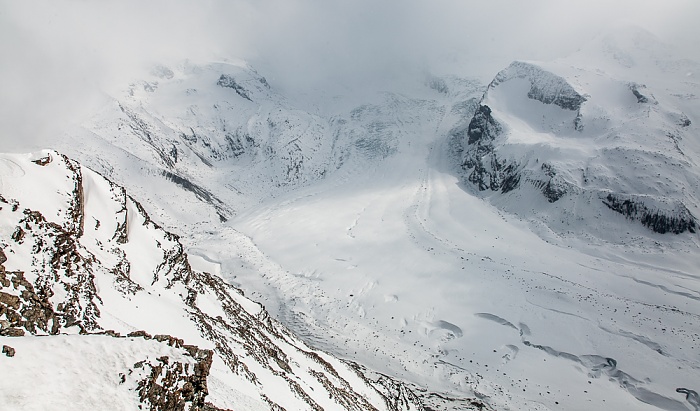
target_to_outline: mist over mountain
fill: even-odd
[[[0,337],[0,367],[14,377],[0,383],[0,404],[9,409],[40,409],[59,404],[82,410],[109,407],[160,410],[383,410],[594,409],[699,410],[700,258],[700,89],[696,1],[520,2],[501,0],[484,4],[444,1],[241,1],[88,3],[66,0],[41,3],[0,2],[0,73],[4,87],[0,100]]]
[[[42,148],[41,140],[55,137],[57,127],[64,128],[88,116],[102,97],[147,72],[153,64],[167,64],[186,59],[201,62],[240,57],[250,62],[277,86],[299,90],[310,89],[375,90],[404,79],[412,80],[421,71],[477,76],[484,81],[515,59],[549,60],[573,52],[601,32],[621,25],[638,24],[683,49],[686,55],[697,55],[698,30],[692,18],[700,12],[697,2],[682,0],[660,3],[653,1],[632,1],[567,3],[545,0],[523,3],[503,0],[485,3],[398,1],[325,2],[306,0],[225,1],[208,0],[194,4],[183,1],[125,2],[88,4],[73,0],[28,3],[3,1],[0,7],[0,45],[3,55],[0,70],[5,88],[0,103],[3,124],[8,131],[7,144],[17,147],[30,142],[34,148]]]

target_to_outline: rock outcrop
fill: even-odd
[[[591,72],[561,63],[541,64],[515,62],[496,75],[487,88],[455,151],[461,155],[462,178],[483,195],[506,210],[530,218],[541,219],[555,231],[566,234],[585,219],[605,213],[617,224],[637,223],[657,234],[695,233],[698,223],[695,215],[700,209],[692,189],[687,188],[700,174],[688,153],[694,146],[685,143],[692,122],[679,107],[668,106],[655,97],[651,86],[632,81],[621,81],[604,75],[602,71]],[[623,241],[605,225],[587,224],[582,229],[597,237]],[[622,215],[625,219],[615,220],[615,215]],[[538,199],[547,201],[540,205]]]
[[[564,109],[572,111],[579,111],[586,98],[582,95],[570,84],[564,78],[542,68],[534,64],[520,61],[515,61],[507,68],[499,72],[489,85],[487,89],[493,89],[506,82],[516,79],[521,79],[526,80],[529,84],[529,89],[527,93],[527,98],[546,104],[552,104]]]

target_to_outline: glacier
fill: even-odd
[[[588,409],[697,410],[700,328],[698,157],[698,64],[676,56],[648,33],[634,29],[600,37],[573,55],[550,62],[514,61],[486,83],[469,77],[428,75],[400,89],[382,89],[358,99],[311,90],[305,95],[288,95],[246,62],[236,60],[161,66],[116,94],[87,121],[65,133],[54,148],[81,163],[92,184],[123,186],[135,200],[128,214],[150,219],[176,235],[195,279],[205,272],[250,314],[270,313],[268,321],[295,346],[281,349],[289,357],[315,349],[365,399],[404,393],[403,406],[418,409]],[[120,336],[137,329],[175,336],[213,350],[188,320],[172,331],[155,316],[142,316],[128,303],[109,316],[84,315],[96,326],[119,331]],[[52,188],[34,200],[7,187],[26,170],[42,168],[14,159],[3,163],[1,194],[46,215],[66,216],[71,207],[55,206],[62,195]],[[249,410],[266,405],[229,392],[224,377],[214,377],[208,397],[217,405]],[[302,387],[315,387],[324,372],[299,361]],[[210,322],[225,317],[215,297],[196,305]],[[95,239],[137,256],[145,241],[119,245],[119,237]],[[287,409],[311,409],[292,394],[268,399]],[[154,294],[168,274],[133,282]],[[104,286],[117,302],[137,287],[124,280],[121,291]],[[158,262],[134,260],[132,271],[152,273]],[[196,361],[174,343],[170,354],[184,364]],[[14,246],[14,222],[4,229],[3,247]],[[185,313],[193,308],[173,294],[169,297]],[[114,221],[122,208],[114,206],[101,221]],[[211,375],[225,371],[215,352]],[[87,242],[96,223],[88,218],[84,224]],[[147,355],[151,340],[133,337]],[[104,256],[107,266],[117,268],[117,256]],[[2,337],[2,343],[10,345],[19,337]],[[263,384],[274,393],[277,381]],[[270,382],[281,377],[270,370]]]

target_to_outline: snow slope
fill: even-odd
[[[138,181],[144,183],[131,188],[135,195],[155,203],[154,210],[170,210],[158,216],[164,221],[179,224],[225,221],[240,209],[256,203],[260,198],[319,179],[336,168],[343,155],[342,151],[334,149],[336,145],[329,120],[298,108],[272,88],[262,76],[244,62],[235,61],[204,64],[184,62],[176,67],[156,67],[150,77],[133,83],[122,93],[110,98],[94,117],[67,135],[65,141],[57,143],[61,150],[103,174],[118,181]],[[194,208],[199,209],[195,216],[190,211]],[[94,156],[98,151],[106,156]]]
[[[138,409],[142,405],[150,406],[153,402],[145,395],[149,388],[150,377],[161,378],[160,385],[173,392],[182,391],[188,382],[186,378],[166,383],[168,371],[178,376],[182,371],[177,367],[186,367],[193,371],[198,361],[182,347],[172,347],[155,340],[145,340],[141,338],[116,338],[105,335],[54,335],[32,338],[0,337],[0,343],[10,345],[16,351],[12,357],[0,357],[4,376],[12,376],[3,379],[0,400],[5,410],[86,409]],[[194,372],[189,372],[184,375],[191,379]]]
[[[244,297],[242,292],[209,273],[192,270],[178,237],[161,229],[121,187],[53,150],[30,155],[0,154],[0,297],[0,341],[7,355],[0,358],[4,375],[13,377],[0,385],[3,409],[44,409],[70,403],[73,409],[117,408],[182,409],[290,409],[414,410],[422,407],[414,395],[400,383],[384,377],[369,381],[355,366],[306,345],[268,315],[260,305]],[[199,268],[214,268],[212,264],[197,260]]]

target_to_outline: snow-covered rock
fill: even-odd
[[[619,243],[628,240],[627,234],[635,223],[650,230],[644,237],[657,233],[694,234],[697,230],[700,211],[700,171],[695,160],[700,153],[695,122],[699,112],[697,105],[690,105],[680,92],[687,87],[687,79],[668,72],[674,65],[665,52],[666,66],[658,60],[661,47],[649,33],[633,31],[607,36],[571,57],[549,63],[515,62],[499,73],[489,85],[467,129],[459,136],[464,178],[498,207],[533,221],[543,221],[557,233],[590,236]],[[632,61],[643,61],[656,60],[652,69],[633,68]]]
[[[301,410],[341,409],[358,410],[422,410],[421,402],[398,382],[392,382],[401,395],[388,395],[386,378],[374,382],[358,371],[357,367],[307,346],[276,321],[258,304],[214,274],[193,270],[177,236],[167,232],[149,218],[142,206],[121,187],[55,151],[45,151],[37,155],[0,154],[0,343],[5,347],[0,362],[6,382],[0,385],[0,402],[7,411],[69,406],[73,409],[114,408],[166,410],[174,409]]]
[[[303,98],[290,99],[244,61],[200,64],[185,62],[170,67],[156,66],[150,75],[132,83],[122,92],[109,96],[106,103],[89,119],[61,137],[57,143],[58,149],[109,178],[128,186],[133,194],[144,200],[144,205],[168,226],[184,224],[215,224],[226,221],[239,212],[263,200],[318,181],[343,168],[350,170],[367,167],[396,153],[401,131],[389,122],[394,111],[386,106],[403,104],[401,95],[389,94],[379,103],[364,101],[355,106],[338,110],[332,105],[319,107]],[[464,86],[455,83],[454,92],[458,93]]]
[[[337,167],[332,155],[333,143],[328,120],[317,115],[298,109],[270,86],[267,80],[244,62],[216,63],[201,65],[186,62],[173,67],[157,66],[149,77],[132,83],[124,92],[111,97],[98,113],[67,136],[67,143],[58,145],[72,156],[83,160],[92,168],[117,181],[142,181],[152,187],[141,192],[138,186],[132,188],[136,194],[148,199],[157,186],[162,192],[157,209],[178,209],[178,203],[203,205],[195,221],[225,221],[235,214],[238,206],[254,203],[262,197],[319,179]],[[107,153],[109,158],[94,157],[93,152]],[[188,220],[185,211],[177,217],[182,221]],[[177,202],[167,194],[179,192]],[[125,168],[113,164],[131,164]]]

